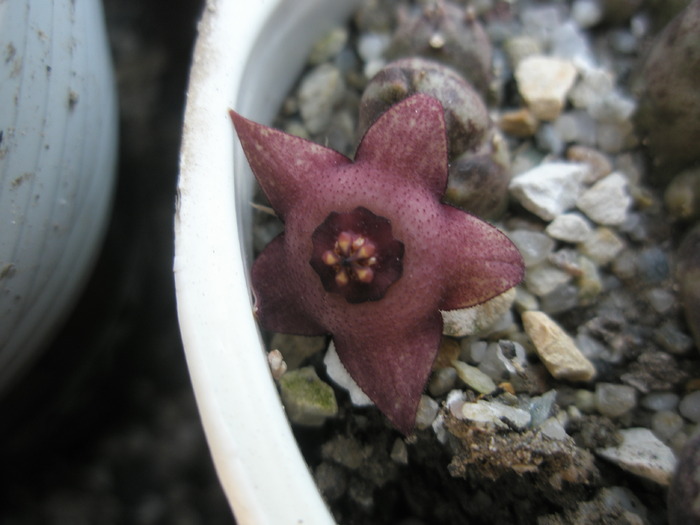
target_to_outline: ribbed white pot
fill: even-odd
[[[203,14],[191,72],[182,143],[176,219],[175,275],[179,321],[187,361],[205,431],[217,471],[239,525],[323,524],[333,521],[321,498],[290,430],[266,361],[265,353],[252,313],[248,274],[251,258],[251,205],[253,179],[228,116],[229,107],[258,122],[269,123],[299,72],[312,43],[335,24],[344,19],[359,2],[351,0],[209,0]]]
[[[0,393],[17,380],[70,312],[95,259],[105,230],[113,191],[118,119],[111,62],[100,0],[9,0],[0,2]]]

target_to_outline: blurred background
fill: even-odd
[[[103,0],[119,93],[120,115],[120,145],[117,188],[109,228],[97,265],[75,311],[53,342],[16,386],[0,400],[0,524],[230,524],[234,521],[217,480],[202,431],[186,367],[177,324],[172,273],[174,200],[180,135],[190,61],[202,0]]]

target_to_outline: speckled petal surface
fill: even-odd
[[[393,106],[376,120],[363,137],[354,159],[357,164],[370,164],[375,168],[390,174],[400,174],[404,183],[421,186],[433,192],[437,197],[441,197],[446,188],[448,172],[446,128],[442,106],[436,99],[425,95],[414,95]]]
[[[443,261],[446,274],[450,276],[449,283],[440,308],[446,310],[465,308],[482,303],[502,293],[516,285],[524,278],[524,268],[521,254],[507,236],[486,222],[458,209],[445,206],[444,210],[447,216],[442,234],[445,238],[445,243],[450,246],[451,253]]]
[[[300,196],[319,177],[323,177],[339,166],[350,163],[349,159],[340,153],[312,142],[248,120],[234,111],[229,112],[250,165],[272,207],[283,220],[288,210],[299,200]]]

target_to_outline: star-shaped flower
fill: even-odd
[[[231,111],[231,117],[252,170],[286,229],[262,251],[251,269],[256,317],[266,330],[302,335],[331,334],[341,362],[362,390],[403,434],[409,434],[414,427],[417,408],[439,346],[442,329],[441,311],[471,307],[499,295],[521,281],[524,266],[519,252],[504,234],[482,220],[441,202],[448,176],[448,153],[443,108],[437,100],[421,94],[403,100],[384,113],[366,132],[352,161],[336,151],[251,121]]]

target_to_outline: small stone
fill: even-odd
[[[403,465],[408,465],[408,450],[403,439],[397,438],[394,442],[390,455],[391,460],[398,464]]]
[[[666,189],[664,196],[664,201],[668,210],[672,217],[677,220],[690,221],[700,218],[700,167],[695,167],[684,171],[675,176]]]
[[[538,148],[550,156],[559,157],[564,150],[565,146],[564,140],[551,122],[545,122],[539,127],[535,137],[535,143]]]
[[[341,99],[345,90],[342,74],[338,68],[328,63],[324,63],[311,70],[302,80],[299,90],[299,98],[300,112],[306,128],[313,134],[319,133],[325,130],[330,123],[335,106]]]
[[[632,203],[632,199],[629,193],[627,179],[618,172],[614,172],[596,183],[581,195],[576,202],[577,207],[596,223],[604,225],[620,225],[624,223],[627,217],[627,213]]]
[[[436,418],[439,407],[437,402],[428,396],[422,395],[420,399],[416,416],[416,427],[421,430],[430,427],[435,419]]]
[[[592,227],[583,216],[575,212],[558,215],[547,227],[545,231],[550,237],[567,242],[576,243],[585,241],[592,231]]]
[[[437,397],[441,396],[453,389],[457,378],[457,373],[455,369],[451,367],[447,367],[445,368],[441,368],[433,372],[428,386],[428,390],[431,395]]]
[[[464,338],[461,343],[462,351],[460,357],[463,360],[477,364],[483,360],[488,348],[488,344],[486,341],[478,340],[474,341]]]
[[[582,255],[578,259],[578,264],[581,272],[576,281],[578,288],[578,295],[580,303],[585,304],[589,304],[598,297],[604,288],[601,276],[595,263],[590,259]]]
[[[660,440],[648,428],[630,428],[619,431],[624,441],[618,446],[600,449],[596,451],[598,455],[616,464],[625,470],[639,476],[665,486],[669,485],[676,463],[674,452]]]
[[[484,424],[485,426],[506,429],[512,426],[518,429],[524,429],[530,424],[531,418],[530,413],[525,410],[513,407],[494,401],[489,401],[479,400],[474,403],[465,403],[462,407],[461,419],[466,419],[476,423]]]
[[[546,260],[553,249],[555,244],[553,240],[543,233],[529,230],[514,230],[507,235],[517,247],[521,254],[526,267],[532,267]]]
[[[656,411],[670,411],[675,410],[679,402],[679,396],[670,392],[654,392],[644,396],[640,401],[640,405],[649,410]]]
[[[443,334],[452,337],[462,337],[481,333],[491,328],[511,307],[515,299],[516,293],[515,289],[512,288],[507,291],[482,304],[470,308],[445,311],[441,311],[443,319]]]
[[[582,182],[586,183],[593,183],[612,173],[612,164],[606,155],[593,148],[580,145],[573,145],[567,149],[566,155],[567,159],[573,162],[585,163],[589,168],[587,175]]]
[[[499,382],[510,379],[511,376],[517,375],[518,371],[524,369],[527,362],[525,350],[520,344],[509,341],[501,341],[498,343],[492,343],[488,345],[486,353],[484,357],[479,364],[478,368],[494,380]]]
[[[594,104],[596,101],[605,96],[613,90],[615,85],[615,80],[614,75],[610,71],[600,68],[586,68],[582,70],[578,81],[569,94],[569,98],[575,108],[587,109]]]
[[[666,314],[676,303],[675,295],[670,291],[664,288],[652,288],[645,291],[645,296],[650,305],[654,308],[654,310],[660,314]]]
[[[565,440],[568,436],[568,435],[564,427],[558,419],[554,417],[548,419],[541,425],[539,427],[540,432],[549,438],[555,440]]]
[[[577,75],[576,67],[570,61],[539,55],[535,55],[522,59],[515,70],[515,76],[518,86],[519,92],[536,118],[547,121],[556,119],[564,106],[567,94],[573,85]]]
[[[668,352],[675,355],[686,355],[694,345],[692,338],[679,329],[673,321],[665,321],[654,333],[654,340],[662,346]]]
[[[700,423],[700,390],[698,390],[685,395],[681,400],[678,408],[681,415],[687,419],[696,423]]]
[[[531,425],[534,427],[538,427],[548,419],[552,414],[555,406],[557,394],[556,390],[549,390],[549,391],[540,396],[532,398],[529,405],[529,411],[531,415]]]
[[[278,380],[287,370],[287,366],[282,355],[280,351],[275,349],[267,353],[268,362],[272,374],[274,379]]]
[[[600,266],[604,266],[611,261],[622,251],[625,246],[624,242],[611,229],[604,227],[599,227],[582,243],[578,245],[581,252]]]
[[[666,443],[669,443],[676,433],[682,431],[684,424],[683,418],[678,413],[671,411],[658,411],[652,416],[651,427],[652,430],[657,437]]]
[[[584,70],[595,66],[597,61],[590,46],[588,37],[573,20],[566,20],[562,23],[552,28],[550,47],[550,51],[551,55],[567,60],[578,69]]]
[[[571,284],[565,284],[558,287],[553,291],[542,297],[540,309],[544,312],[551,315],[567,311],[576,307],[579,303],[579,292],[577,287]]]
[[[574,401],[575,405],[581,412],[586,413],[593,413],[596,409],[596,405],[595,394],[589,390],[581,389],[577,389],[574,396]]]
[[[367,33],[363,33],[358,37],[357,50],[361,58],[366,62],[374,60],[382,59],[384,52],[389,45],[391,38],[390,34],[369,32]]]
[[[528,108],[522,108],[517,110],[503,112],[500,116],[498,123],[499,128],[505,133],[515,137],[524,138],[533,136],[537,131],[539,122],[534,116]]]
[[[569,111],[564,113],[552,123],[552,127],[562,142],[567,143],[576,143],[581,145],[594,146],[597,142],[597,124],[587,112],[580,110]]]
[[[546,296],[551,293],[559,287],[566,284],[571,280],[572,276],[567,272],[555,267],[549,263],[544,263],[527,269],[525,276],[525,284],[529,291],[540,297]]]
[[[630,525],[643,525],[649,522],[647,518],[648,513],[647,509],[644,505],[635,495],[632,491],[625,487],[619,486],[615,486],[602,489],[599,494],[599,498],[606,511],[609,509],[622,509],[624,513],[622,523],[626,523]]]
[[[623,122],[598,122],[597,131],[597,145],[600,150],[612,154],[618,154],[623,152],[636,146],[639,141],[634,133],[634,127],[631,121]]]
[[[526,35],[520,35],[509,38],[504,42],[503,47],[512,69],[516,69],[519,63],[524,59],[531,56],[542,54],[542,44],[540,40]]]
[[[571,338],[562,328],[543,312],[532,311],[522,313],[522,319],[524,328],[534,345],[537,353],[551,375],[557,379],[576,381],[589,381],[595,376],[596,370],[592,363],[584,357]]]
[[[453,365],[456,370],[459,377],[467,386],[482,394],[489,394],[495,391],[497,387],[493,380],[487,375],[475,367],[469,365],[461,361],[454,361]]]
[[[658,247],[654,246],[643,249],[638,253],[637,264],[638,272],[645,283],[652,284],[657,284],[667,279],[670,275],[670,267],[666,253]]]
[[[573,208],[582,190],[582,180],[586,177],[587,167],[583,164],[559,162],[547,162],[513,178],[510,185],[510,194],[527,209],[539,217],[547,221],[551,221],[557,216]]]
[[[289,419],[294,423],[306,426],[321,426],[327,418],[337,416],[338,408],[333,388],[319,378],[313,367],[306,367],[290,371],[284,374],[279,380],[281,397]]]
[[[292,370],[298,368],[307,359],[313,355],[320,352],[326,347],[325,337],[314,337],[290,335],[288,334],[275,333],[270,342],[270,348],[279,350],[281,353],[287,365],[288,369]]]
[[[323,37],[315,42],[309,54],[308,59],[310,65],[318,65],[329,60],[338,54],[343,48],[347,42],[348,38],[348,31],[345,27],[339,26],[334,28]]]
[[[341,497],[347,490],[347,482],[345,470],[340,466],[329,462],[323,461],[316,469],[314,473],[314,479],[319,490],[328,501],[334,501]]]
[[[348,391],[353,405],[358,406],[369,406],[373,404],[369,397],[363,392],[341,363],[332,340],[329,345],[323,361],[328,375],[332,381],[342,388]]]
[[[538,301],[537,297],[528,290],[522,286],[518,286],[516,289],[516,298],[514,302],[514,305],[517,311],[522,313],[523,311],[532,310],[538,310]]]
[[[600,4],[597,0],[575,0],[572,5],[571,15],[574,21],[582,28],[589,28],[595,26],[601,21],[603,14],[603,10]]]
[[[595,393],[597,411],[605,416],[612,418],[616,418],[621,416],[633,409],[636,405],[636,390],[630,386],[610,383],[597,383]]]

